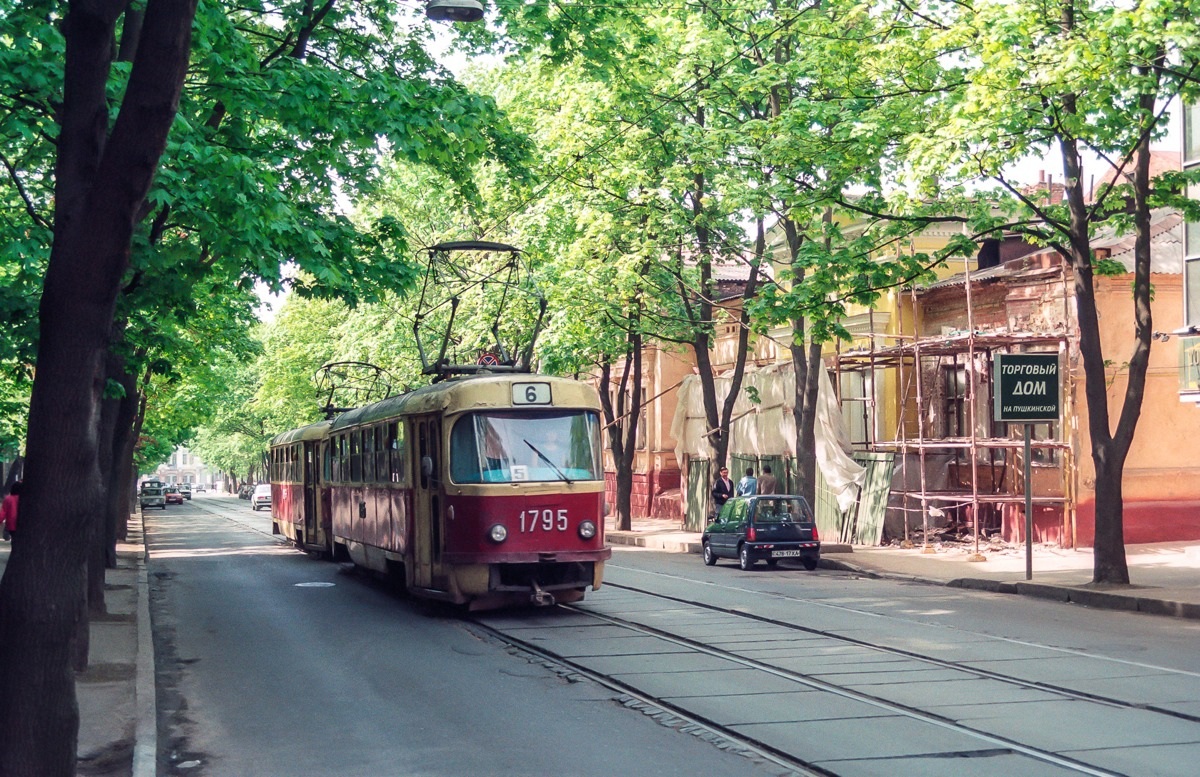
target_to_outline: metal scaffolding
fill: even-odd
[[[1036,283],[1062,283],[1064,298],[1063,325],[1050,332],[976,328],[973,298],[976,290],[969,265],[962,275],[965,292],[965,330],[922,335],[923,311],[917,297],[930,289],[907,289],[911,304],[911,332],[906,332],[902,301],[897,306],[897,333],[870,332],[860,340],[864,346],[837,353],[834,370],[840,390],[843,373],[857,372],[871,375],[865,404],[872,433],[864,449],[875,452],[893,452],[904,460],[900,482],[893,481],[891,511],[903,511],[903,541],[911,547],[912,512],[919,512],[922,544],[929,553],[930,519],[955,518],[960,526],[969,526],[975,543],[974,560],[979,560],[980,535],[999,530],[1005,505],[1023,505],[1025,484],[1020,460],[1024,447],[1023,439],[998,431],[988,415],[977,419],[977,412],[992,409],[979,398],[991,396],[990,376],[993,353],[1058,351],[1062,358],[1064,412],[1062,422],[1050,426],[1050,433],[1032,443],[1035,453],[1043,459],[1056,459],[1061,477],[1060,493],[1034,493],[1034,503],[1062,507],[1063,537],[1074,545],[1074,470],[1070,440],[1073,435],[1071,325],[1065,268],[1060,265],[1050,273],[1046,267],[1008,269],[1002,266],[985,275],[990,282],[1012,279]],[[947,402],[927,385],[927,375],[943,375],[946,365],[965,373],[966,385],[957,425],[947,422]],[[896,423],[892,440],[880,440],[879,405],[895,409]],[[894,371],[894,404],[876,399],[879,372]],[[930,486],[930,460],[947,461],[947,475]],[[908,470],[915,457],[919,478],[910,478]],[[949,483],[950,459],[959,483]],[[987,468],[988,478],[981,478],[981,466]],[[970,469],[964,483],[962,470]]]

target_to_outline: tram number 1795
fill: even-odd
[[[533,509],[522,511],[520,515],[520,532],[550,531],[554,530],[566,531],[568,527],[568,514],[566,509],[558,509],[557,511],[550,509],[539,510]]]

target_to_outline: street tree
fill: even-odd
[[[1074,288],[1092,460],[1096,475],[1094,583],[1125,584],[1130,581],[1124,551],[1122,475],[1142,407],[1151,342],[1150,213],[1155,206],[1170,204],[1195,211],[1182,197],[1179,173],[1151,177],[1151,142],[1165,135],[1171,101],[1197,96],[1195,45],[1200,29],[1190,3],[1129,3],[1071,0],[1060,3],[1000,2],[938,5],[939,14],[907,16],[914,25],[926,27],[958,87],[941,92],[934,123],[939,132],[914,134],[904,156],[915,181],[974,182],[990,180],[1015,204],[1009,229],[1056,250],[1069,262]],[[1128,363],[1126,384],[1117,408],[1110,408],[1106,362],[1097,315],[1094,276],[1107,270],[1094,256],[1090,240],[1102,225],[1114,225],[1135,234],[1131,349],[1117,358]],[[1054,152],[1062,161],[1063,200],[1026,193],[1011,171],[1014,162]],[[1115,184],[1090,192],[1090,181],[1103,179],[1114,170]]]
[[[408,33],[396,24],[394,2],[284,2],[269,9],[212,3],[197,18],[195,0],[7,3],[3,14],[5,51],[12,52],[3,143],[9,184],[4,203],[19,205],[27,226],[16,229],[20,267],[45,267],[38,303],[36,368],[30,404],[22,540],[13,550],[0,590],[0,713],[13,724],[0,744],[0,773],[16,775],[72,774],[78,718],[71,667],[71,640],[78,632],[87,550],[104,503],[102,406],[110,375],[107,360],[122,292],[139,274],[174,274],[181,284],[215,276],[248,291],[257,277],[279,288],[282,260],[297,261],[314,281],[297,292],[366,298],[405,282],[403,227],[387,220],[358,230],[336,208],[340,195],[368,191],[384,151],[445,168],[452,177],[484,154],[509,155],[503,120],[438,69],[422,48],[428,32]],[[170,165],[158,168],[170,142]]]

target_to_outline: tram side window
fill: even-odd
[[[388,461],[386,451],[386,441],[387,429],[385,425],[381,424],[374,428],[374,437],[375,445],[372,453],[375,463],[375,480],[382,483],[389,481],[389,472]]]
[[[355,430],[350,433],[350,475],[349,479],[353,482],[361,482],[362,478],[362,458],[361,454],[362,446],[361,431]]]
[[[339,483],[342,479],[342,438],[340,434],[331,438],[332,458],[332,480]]]
[[[321,446],[322,454],[322,469],[323,481],[327,483],[332,481],[333,474],[332,461],[332,444],[325,444]]]
[[[387,424],[387,454],[390,460],[390,480],[394,483],[403,482],[404,450],[403,427],[398,421]]]
[[[362,469],[363,467],[362,480],[365,482],[373,482],[375,478],[374,455],[374,429],[369,427],[362,430]]]

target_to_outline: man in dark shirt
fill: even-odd
[[[777,481],[769,465],[763,467],[763,472],[762,476],[758,478],[758,494],[773,494],[777,493]]]
[[[714,514],[719,515],[721,510],[724,505],[733,494],[734,484],[730,479],[727,467],[722,467],[719,472],[719,475],[711,491],[715,509]]]

